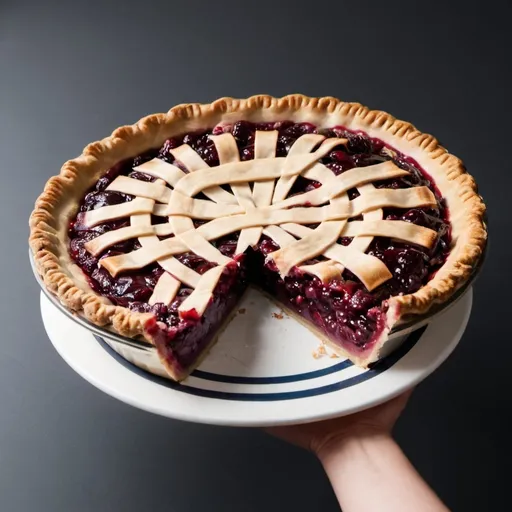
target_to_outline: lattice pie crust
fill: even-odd
[[[236,256],[258,243],[263,233],[275,241],[281,248],[268,255],[284,278],[296,266],[326,283],[339,278],[346,267],[371,291],[393,276],[382,261],[366,252],[374,236],[384,236],[429,248],[436,240],[437,232],[405,221],[383,219],[383,207],[411,208],[437,205],[435,196],[426,186],[403,189],[374,188],[375,181],[403,176],[408,173],[390,161],[366,167],[355,168],[337,176],[318,160],[347,140],[307,133],[296,140],[286,157],[276,157],[277,131],[256,131],[254,160],[240,161],[236,140],[230,133],[212,136],[221,164],[212,168],[187,144],[171,150],[178,166],[155,158],[134,168],[156,178],[156,182],[146,182],[119,175],[106,189],[136,196],[132,201],[79,214],[79,221],[88,227],[129,216],[130,226],[104,233],[86,244],[86,249],[94,255],[119,242],[137,237],[142,248],[129,253],[101,259],[99,263],[113,275],[157,262],[164,270],[149,302],[171,304],[182,283],[194,290],[179,307],[180,314],[202,316],[225,266],[236,263]],[[458,159],[446,152],[433,137],[419,133],[412,125],[396,120],[387,114],[329,98],[318,99],[295,95],[277,99],[261,95],[244,100],[222,99],[210,105],[180,105],[167,113],[150,116],[131,126],[119,128],[111,137],[87,146],[81,156],[66,163],[59,176],[50,179],[31,216],[30,246],[45,284],[66,306],[102,326],[110,325],[121,334],[131,336],[143,334],[147,315],[114,305],[91,290],[80,270],[68,257],[67,226],[85,193],[112,164],[158,146],[175,134],[243,119],[259,122],[286,120],[311,122],[322,128],[338,125],[367,132],[414,158],[433,176],[450,209],[453,245],[447,261],[428,284],[414,294],[388,299],[388,329],[403,315],[425,312],[435,302],[444,301],[468,278],[485,245],[486,233],[483,217],[485,208],[474,183]],[[173,257],[188,250],[217,265],[201,275]],[[210,241],[240,230],[234,260],[224,255]],[[288,194],[299,174],[322,185],[315,189],[289,198]],[[341,237],[354,237],[347,247],[335,242]],[[167,223],[151,224],[152,216],[167,217]],[[350,201],[347,192],[356,187],[360,195]],[[304,262],[323,255],[322,262],[310,265]],[[368,359],[375,359],[385,336]],[[195,229],[192,218],[207,221]],[[362,220],[349,220],[362,215]],[[173,238],[157,238],[173,234]]]

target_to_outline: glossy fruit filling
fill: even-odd
[[[154,316],[145,329],[174,367],[185,369],[194,363],[238,300],[249,282],[254,282],[286,306],[294,310],[332,340],[350,352],[362,352],[368,349],[384,327],[383,320],[386,299],[393,295],[413,293],[426,283],[445,261],[450,245],[450,229],[446,205],[432,180],[414,160],[398,152],[380,140],[339,127],[321,130],[308,123],[279,122],[259,124],[241,121],[229,125],[216,126],[213,130],[191,133],[167,140],[162,147],[118,164],[107,171],[85,197],[75,220],[71,223],[69,231],[71,256],[88,277],[91,287],[114,303],[141,312],[152,312]],[[242,160],[254,159],[255,130],[279,130],[277,156],[285,156],[297,138],[306,133],[321,133],[329,137],[348,138],[348,145],[336,147],[320,161],[338,175],[355,167],[362,167],[390,160],[410,173],[406,177],[375,182],[377,188],[405,188],[427,185],[437,198],[437,208],[384,209],[384,219],[403,220],[433,229],[438,233],[437,241],[431,249],[394,241],[383,237],[375,237],[367,252],[381,259],[394,276],[371,292],[348,270],[343,271],[342,279],[324,284],[317,278],[294,268],[285,279],[280,277],[272,261],[265,260],[265,256],[279,248],[274,241],[264,236],[257,245],[225,270],[214,292],[212,301],[201,318],[192,316],[179,317],[178,306],[193,290],[183,285],[174,301],[169,305],[159,304],[149,305],[148,301],[163,270],[156,263],[137,271],[113,277],[97,263],[100,259],[140,248],[139,242],[135,239],[117,244],[95,257],[83,247],[86,242],[107,231],[130,225],[128,218],[102,224],[93,228],[86,228],[81,221],[83,213],[104,206],[131,201],[133,196],[104,189],[120,174],[144,181],[155,181],[151,176],[133,170],[134,166],[156,157],[179,166],[169,151],[185,143],[190,145],[211,167],[219,164],[217,152],[209,135],[230,132],[235,137]],[[175,256],[183,263],[201,274],[215,265],[192,253],[185,253]],[[235,233],[212,242],[225,256],[233,257],[239,233]],[[289,195],[299,194],[320,186],[317,182],[299,176]],[[349,245],[351,238],[340,238],[337,243]],[[164,218],[153,216],[152,223],[167,222]],[[348,191],[350,199],[358,196],[356,189]],[[305,263],[321,262],[322,257]]]

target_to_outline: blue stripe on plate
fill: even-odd
[[[138,375],[160,385],[182,392],[196,396],[225,400],[262,402],[291,400],[317,396],[345,389],[371,379],[389,369],[408,353],[416,345],[428,326],[424,326],[410,334],[400,347],[387,357],[380,360],[364,373],[355,376],[332,384],[304,390],[288,392],[266,393],[250,393],[224,392],[192,387],[172,381],[148,372],[127,361],[110,347],[101,337],[94,335],[99,344],[117,361],[122,365]],[[229,376],[211,374],[220,378]],[[222,379],[218,382],[227,382]],[[285,377],[275,377],[280,379]]]
[[[332,374],[353,366],[352,361],[346,360],[329,367],[315,371],[298,374],[272,377],[248,377],[219,374],[199,370],[195,370],[191,375],[197,378],[217,382],[239,384],[271,384],[290,383],[312,379]]]

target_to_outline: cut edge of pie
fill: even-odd
[[[460,159],[447,152],[433,136],[422,133],[409,123],[398,120],[384,112],[371,110],[357,103],[346,103],[330,97],[312,98],[297,94],[278,98],[261,95],[242,100],[224,97],[210,104],[185,104],[174,107],[168,113],[149,115],[133,125],[118,128],[107,138],[88,145],[80,156],[64,164],[59,175],[51,178],[36,203],[30,218],[30,246],[37,269],[49,291],[56,295],[63,305],[101,327],[108,327],[122,335],[130,337],[144,336],[147,325],[153,318],[152,313],[137,313],[125,307],[113,305],[109,300],[93,291],[81,269],[71,258],[68,249],[68,227],[83,197],[107,169],[121,161],[162,145],[168,138],[184,133],[242,120],[257,122],[291,121],[312,123],[319,127],[343,126],[353,131],[364,131],[368,136],[378,138],[416,161],[433,179],[449,206],[452,245],[447,259],[430,281],[413,294],[393,296],[386,300],[385,325],[377,332],[370,351],[359,358],[337,347],[339,352],[349,356],[354,363],[365,366],[376,360],[389,331],[402,318],[427,312],[432,305],[446,301],[470,276],[485,247],[487,235],[484,219],[485,207],[474,180],[466,171]],[[172,367],[159,350],[159,354],[171,377],[180,381],[192,368],[183,370]],[[178,207],[185,208],[188,203],[181,201]],[[310,328],[300,315],[294,315]],[[218,337],[215,333],[209,345]],[[183,198],[176,193],[176,200]]]

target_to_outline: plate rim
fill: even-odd
[[[47,328],[44,300],[48,306],[54,305],[47,298],[45,294],[41,293],[40,297],[43,322],[53,345],[58,353],[72,369],[97,388],[123,402],[149,412],[171,418],[190,422],[214,425],[245,427],[265,427],[301,423],[306,423],[351,414],[387,401],[415,386],[427,377],[445,361],[453,351],[460,341],[464,332],[470,317],[473,293],[470,287],[466,296],[464,309],[452,340],[446,343],[421,371],[416,371],[412,377],[397,384],[394,389],[366,399],[342,410],[314,411],[314,407],[300,415],[295,414],[288,417],[278,417],[273,412],[261,418],[228,417],[220,416],[213,417],[199,413],[192,414],[186,409],[175,409],[171,411],[166,407],[152,401],[144,401],[135,396],[129,391],[122,391],[119,387],[124,388],[125,384],[119,382],[113,383],[103,381],[85,368],[86,364],[81,360],[77,360],[57,342],[53,340]],[[101,348],[95,347],[105,352],[104,357],[110,360],[108,364],[121,367],[121,365]],[[126,368],[122,368],[130,378],[145,380],[145,379]],[[153,382],[146,382],[151,390],[161,386]],[[166,388],[166,392],[172,392],[178,395],[186,395],[177,391]],[[409,352],[413,352],[422,344],[420,340]],[[260,408],[258,403],[248,402],[249,406]],[[382,376],[380,375],[368,381],[376,381]],[[217,400],[209,398],[199,398],[206,401]],[[395,364],[397,365],[406,358],[408,354]],[[74,328],[84,328],[78,325],[73,325]],[[92,342],[89,349],[98,343]],[[137,379],[130,384],[137,384]],[[329,396],[336,396],[337,391]],[[394,370],[390,367],[388,374]],[[431,323],[426,330],[430,331]],[[297,400],[312,400],[309,398]]]

